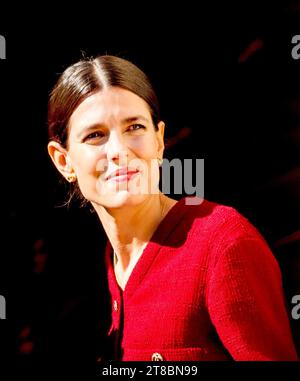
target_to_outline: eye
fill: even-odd
[[[146,129],[146,127],[140,124],[135,124],[131,125],[128,129],[130,131],[134,131],[142,129]]]
[[[96,131],[88,135],[84,138],[84,141],[98,139],[96,138],[101,138],[105,135],[103,133],[99,131]]]

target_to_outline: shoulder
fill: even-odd
[[[243,237],[246,238],[262,238],[258,231],[247,218],[240,213],[233,207],[220,204],[206,200],[200,199],[196,197],[186,197],[181,200],[182,208],[185,222],[190,221],[190,230],[197,234],[201,234],[212,235],[215,239],[219,239],[229,243]]]
[[[190,230],[190,236],[196,247],[198,242],[201,242],[201,248],[206,247],[211,263],[216,264],[222,258],[221,263],[235,263],[245,264],[245,268],[249,268],[251,262],[254,268],[264,263],[270,265],[278,274],[278,269],[277,262],[268,244],[254,225],[244,216],[232,207],[219,204],[205,200],[199,204],[193,206],[185,205],[184,208],[191,208],[186,210],[186,216],[191,219]]]
[[[248,256],[250,251],[253,258],[257,254],[252,254],[264,252],[268,257],[272,256],[269,246],[259,231],[249,220],[233,207],[220,204],[206,200],[202,200],[202,202],[196,205],[189,205],[183,200],[181,200],[183,211],[183,220],[187,225],[189,240],[190,244],[195,247],[205,248],[210,257],[213,262],[221,256],[228,255],[236,249],[240,256]]]

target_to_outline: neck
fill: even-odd
[[[115,262],[124,271],[134,263],[135,264],[159,224],[170,209],[177,201],[170,198],[161,193],[151,195],[138,205],[128,205],[116,208],[108,208],[98,205],[94,205],[96,211],[115,253]]]

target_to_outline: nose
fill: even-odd
[[[118,163],[126,160],[128,156],[128,150],[123,137],[118,131],[114,130],[115,131],[111,131],[108,139],[105,145],[105,151],[107,158],[108,161],[113,161]]]

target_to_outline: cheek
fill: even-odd
[[[130,142],[130,149],[136,153],[136,155],[147,160],[148,159],[152,159],[157,157],[157,142],[155,138],[156,137],[150,136],[152,137],[146,136],[148,137],[144,136]]]
[[[87,175],[94,174],[96,173],[97,164],[101,159],[101,155],[99,154],[99,150],[91,148],[91,149],[85,147],[84,149],[79,149],[70,153],[70,155],[73,167],[78,176],[79,177],[83,177]]]

